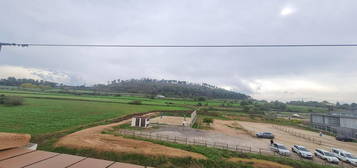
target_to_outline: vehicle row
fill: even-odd
[[[331,152],[321,149],[315,149],[314,154],[313,154],[307,149],[303,146],[299,145],[293,145],[291,149],[291,151],[295,153],[299,156],[306,159],[313,159],[313,155],[321,159],[331,163],[337,164],[341,161],[348,163],[352,165],[357,166],[357,157],[352,155],[352,154],[343,150],[335,148],[332,148]],[[291,153],[287,147],[286,147],[282,144],[276,143],[272,143],[271,146],[271,150],[281,155],[285,156],[289,156],[292,154]]]

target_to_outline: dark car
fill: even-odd
[[[351,142],[355,140],[354,139],[350,137],[344,136],[336,136],[336,140],[341,141],[347,142]]]
[[[261,138],[274,139],[274,135],[272,133],[268,132],[258,132],[260,133],[256,133],[256,136],[259,138]]]

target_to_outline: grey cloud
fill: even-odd
[[[312,0],[289,1],[273,0],[269,1],[253,0],[230,0],[226,1],[212,0],[164,0],[142,1],[137,0],[123,1],[108,0],[98,1],[87,0],[79,1],[62,0],[58,1],[32,0],[34,1],[4,0],[0,2],[0,41],[11,42],[53,43],[152,44],[242,44],[339,43],[356,43],[357,31],[357,22],[354,21],[357,15],[357,1],[353,0]],[[250,48],[228,49],[192,48],[188,49],[182,48],[144,48],[72,48],[68,47],[58,48],[6,48],[1,51],[0,58],[0,65],[24,66],[55,71],[82,77],[87,83],[91,84],[119,78],[123,79],[144,77],[178,79],[199,82],[207,82],[221,86],[229,86],[235,90],[251,94],[256,94],[261,91],[258,87],[254,89],[249,85],[256,80],[279,78],[288,80],[295,78],[309,80],[329,86],[334,86],[343,79],[331,77],[325,74],[331,74],[342,77],[356,75],[357,48]],[[296,12],[288,16],[281,16],[280,11],[286,7],[294,8]],[[322,94],[322,98],[314,94],[315,99],[321,99],[334,96]],[[357,81],[357,77],[349,77],[350,81]],[[352,95],[346,95],[350,102]]]

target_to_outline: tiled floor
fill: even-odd
[[[33,151],[23,148],[17,148],[9,150],[0,151],[0,168],[20,168],[24,167],[29,168],[68,168],[66,167],[73,168],[144,168],[144,166],[140,166],[136,165],[103,160],[83,157],[72,155],[49,152],[37,150],[38,151]]]

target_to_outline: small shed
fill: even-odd
[[[156,95],[156,98],[165,98],[165,96],[163,95]]]
[[[150,123],[150,121],[148,117],[144,117],[140,116],[141,117],[133,117],[132,119],[131,126],[134,127],[148,127]]]

